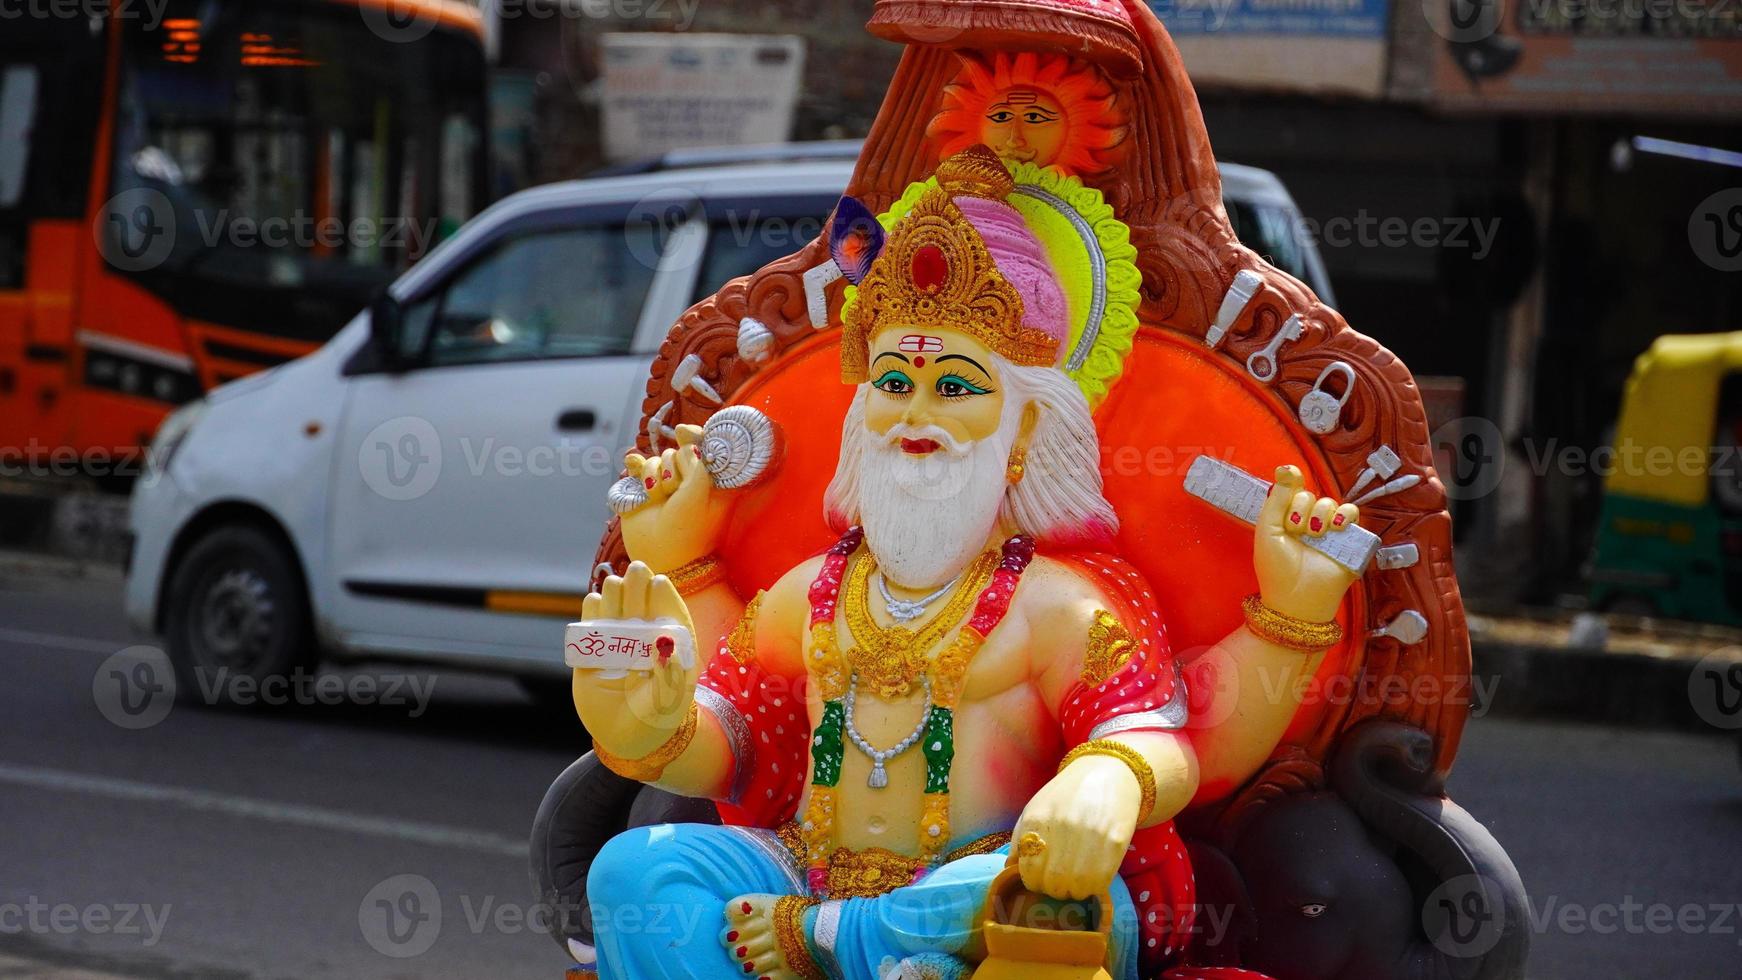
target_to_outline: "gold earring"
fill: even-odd
[[[1019,445],[1012,450],[1008,459],[1006,475],[1007,483],[1014,486],[1022,481],[1024,475],[1026,459],[1026,448]]]

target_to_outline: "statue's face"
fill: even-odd
[[[1057,99],[1040,89],[1020,86],[1006,89],[986,109],[980,139],[1004,159],[1046,166],[1056,160],[1063,145],[1066,133],[1064,107]]]
[[[910,427],[935,426],[963,445],[980,442],[999,431],[1005,396],[992,352],[972,336],[951,329],[894,327],[878,332],[870,347],[870,388],[865,405],[866,429],[881,436],[893,427],[903,423]],[[940,448],[933,439],[903,439],[901,450],[915,456],[926,456]]]

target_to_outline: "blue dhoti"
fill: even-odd
[[[800,864],[772,831],[735,827],[668,824],[631,829],[610,840],[589,871],[588,886],[600,975],[605,980],[724,980],[745,975],[722,942],[726,902],[745,894],[808,895]],[[951,860],[918,882],[877,897],[827,901],[810,913],[815,959],[828,973],[843,980],[876,980],[897,962],[915,956],[959,953],[971,942],[991,882],[1006,864],[1005,850]],[[1125,886],[1116,877],[1111,888],[1115,911],[1110,971],[1117,980],[1137,980],[1136,914]]]

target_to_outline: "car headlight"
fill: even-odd
[[[196,423],[206,412],[207,404],[202,398],[181,406],[166,417],[159,427],[147,452],[147,472],[160,474],[166,472],[173,457]]]

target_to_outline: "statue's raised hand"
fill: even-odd
[[[1258,516],[1254,546],[1254,564],[1263,603],[1274,611],[1311,622],[1327,622],[1334,618],[1343,596],[1357,576],[1328,556],[1305,545],[1304,536],[1318,536],[1359,523],[1359,510],[1354,504],[1340,504],[1332,498],[1319,497],[1304,489],[1301,471],[1292,465],[1277,468],[1275,482]]]
[[[672,571],[713,553],[731,509],[701,460],[701,428],[685,424],[676,428],[678,446],[652,458],[631,452],[624,458],[627,476],[641,480],[647,495],[647,501],[621,517],[620,526],[628,555],[663,573]]]
[[[649,669],[610,670],[595,668],[576,668],[571,691],[580,718],[596,742],[615,755],[631,759],[642,758],[667,741],[683,723],[694,700],[700,661],[691,655],[687,664],[675,654],[656,663]],[[673,620],[694,636],[694,627],[687,605],[666,576],[654,576],[646,564],[635,560],[624,575],[607,577],[600,591],[587,595],[583,603],[584,620]]]

